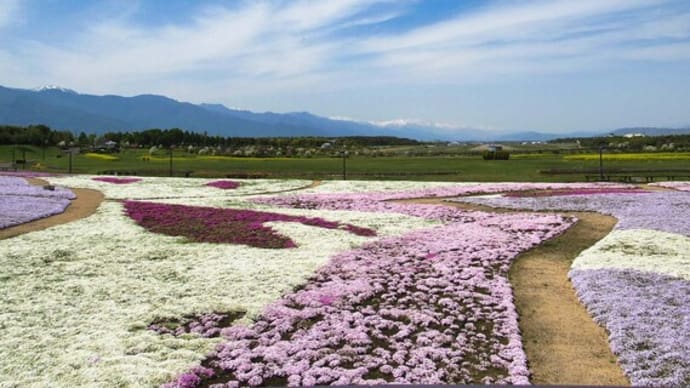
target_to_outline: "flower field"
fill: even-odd
[[[113,161],[119,160],[119,158],[113,155],[108,154],[94,153],[85,153],[84,156],[91,159],[96,159],[100,160]]]
[[[580,298],[596,322],[607,328],[612,349],[633,384],[643,386],[688,386],[690,382],[690,224],[690,193],[681,191],[659,191],[643,193],[593,193],[587,196],[566,194],[551,196],[539,195],[519,197],[502,196],[462,198],[458,201],[515,209],[592,211],[612,215],[619,220],[614,231],[576,258],[569,275]],[[681,189],[688,187],[688,182],[669,182],[659,186]]]
[[[556,214],[525,212],[501,213],[465,210],[456,207],[397,202],[402,199],[463,196],[464,200],[528,209],[581,208],[614,214],[620,221],[616,231],[576,259],[570,277],[595,320],[611,332],[611,345],[632,383],[683,385],[689,375],[687,335],[690,273],[687,214],[690,205],[685,191],[645,192],[625,185],[595,184],[372,182],[327,182],[312,188],[307,180],[219,180],[145,177],[129,183],[94,180],[92,176],[45,177],[52,184],[101,190],[107,198],[93,216],[0,241],[0,281],[4,292],[0,317],[0,381],[11,386],[140,385],[209,386],[411,383],[421,384],[530,383],[529,365],[523,348],[508,270],[518,254],[562,233],[578,220]],[[653,206],[658,215],[653,217],[639,209]],[[23,179],[0,177],[20,187]]]
[[[25,179],[18,177],[4,176],[0,176],[0,229],[20,224],[42,218],[57,214],[62,213],[70,203],[70,199],[75,197],[71,191],[63,188],[57,187],[52,190],[47,190],[41,187],[29,185]]]

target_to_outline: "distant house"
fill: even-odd
[[[91,149],[96,152],[108,153],[112,153],[119,152],[119,146],[117,142],[110,140],[109,140]]]
[[[641,137],[643,137],[647,136],[643,133],[629,133],[622,136],[626,138]]]
[[[501,145],[492,144],[487,146],[487,150],[490,152],[496,152],[501,151],[503,150],[503,146]]]

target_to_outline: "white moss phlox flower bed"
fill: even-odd
[[[690,237],[684,235],[646,229],[635,229],[623,230],[617,229],[591,247],[581,253],[572,264],[572,268],[577,270],[592,269],[631,269],[669,275],[690,280]]]
[[[240,183],[238,188],[230,190],[224,190],[206,185],[218,179],[190,178],[151,177],[143,177],[138,181],[125,184],[116,184],[95,180],[103,177],[87,175],[75,175],[71,176],[51,177],[43,178],[53,184],[75,188],[86,188],[101,191],[108,199],[142,199],[190,197],[227,197],[266,193],[271,193],[302,188],[312,184],[311,180],[290,180],[268,179],[257,180],[245,179],[232,179],[232,181]]]

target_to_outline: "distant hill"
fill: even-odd
[[[339,136],[391,136],[429,141],[437,140],[486,141],[494,139],[501,134],[469,128],[448,128],[425,122],[398,120],[382,123],[372,123],[345,119],[325,118],[306,112],[276,113],[270,112],[258,113],[246,110],[231,109],[221,104],[194,104],[177,101],[167,97],[155,95],[142,95],[131,97],[109,95],[101,96],[81,94],[73,90],[52,85],[32,90],[0,87],[0,124],[21,125],[44,124],[56,129],[101,134],[111,131],[133,131],[154,128],[177,128],[227,137],[275,137],[308,136],[334,137]]]
[[[378,123],[322,117],[306,112],[276,113],[270,112],[258,113],[245,110],[232,109],[220,104],[194,104],[177,101],[168,97],[148,94],[129,97],[110,95],[98,96],[79,93],[73,90],[52,85],[32,90],[0,87],[0,124],[24,126],[43,123],[54,129],[100,134],[111,131],[134,131],[155,128],[175,128],[225,137],[276,137],[309,136],[331,137],[342,136],[391,136],[430,141],[436,140],[473,141],[548,141],[556,138],[600,136],[607,134],[586,132],[563,134],[553,134],[530,131],[518,132],[478,130],[474,128],[456,127],[412,120],[396,120]],[[654,128],[626,128],[613,131],[622,133],[639,132],[653,134],[690,133],[690,128],[678,129]]]
[[[156,95],[142,95],[131,97],[124,97],[111,95],[99,96],[78,93],[72,90],[53,86],[31,90],[0,87],[0,124],[19,125],[45,124],[55,129],[101,134],[110,131],[129,131],[156,128],[177,128],[227,137],[352,136],[385,136],[416,137],[422,133],[413,134],[408,131],[391,129],[361,122],[328,119],[305,112],[285,113],[255,113],[250,111],[230,109],[220,104],[191,104]]]
[[[277,132],[287,136],[325,135],[320,129],[306,126],[274,125],[233,117],[192,104],[176,101],[167,97],[152,95],[141,95],[133,97],[123,97],[110,95],[100,96],[81,94],[56,88],[34,90],[13,89],[0,87],[0,123],[19,125],[44,124],[56,129],[66,129],[74,131],[100,134],[109,131],[139,130],[153,128],[180,128],[192,131],[207,132],[214,135],[231,136],[275,136]]]

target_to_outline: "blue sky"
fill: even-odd
[[[604,130],[627,126],[690,126],[690,1],[638,0],[422,1],[358,0],[309,1],[126,1],[0,0],[0,85],[27,89],[52,83],[84,93],[131,95],[154,93],[193,103],[215,102],[256,111],[308,111],[324,116],[383,122],[401,119],[435,123],[449,131],[458,128],[563,132],[582,130]]]

